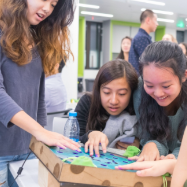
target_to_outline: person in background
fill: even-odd
[[[65,64],[63,60],[62,60],[60,64],[56,64],[52,72],[47,75],[46,74],[45,85],[45,100],[47,113],[56,112],[62,111],[66,109],[67,97],[66,89],[63,83],[61,75],[62,69],[63,68]]]
[[[178,43],[176,39],[173,35],[169,34],[165,34],[162,39],[164,41],[168,41],[173,42],[177,44],[178,44]]]
[[[133,66],[136,70],[139,75],[139,59],[141,55],[147,46],[151,43],[152,43],[150,33],[155,31],[158,25],[157,20],[157,15],[151,10],[148,9],[141,13],[140,19],[141,25],[138,32],[132,41],[132,43],[129,54],[129,61]]]
[[[180,46],[185,56],[187,56],[187,43],[183,42],[179,44],[179,48]]]
[[[131,45],[132,39],[133,38],[131,38],[127,36],[123,38],[121,42],[121,51],[118,56],[117,58],[119,59],[123,59],[124,60],[129,61],[129,53]]]

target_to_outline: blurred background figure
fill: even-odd
[[[116,58],[121,59],[128,61],[129,57],[129,53],[131,45],[132,39],[132,38],[127,36],[123,38],[121,42],[121,51],[118,56],[118,57]]]
[[[56,64],[53,71],[50,73],[53,75],[47,76],[46,75],[45,84],[45,97],[46,107],[47,113],[57,112],[62,111],[66,109],[67,97],[66,89],[62,80],[61,73],[63,68],[65,64],[62,60],[60,64]]]
[[[187,43],[183,42],[178,45],[180,46],[182,50],[186,57],[187,55]]]
[[[173,42],[178,44],[177,40],[176,39],[173,35],[169,34],[165,34],[162,39],[162,40],[167,41]]]
[[[135,36],[132,41],[132,43],[129,54],[129,61],[133,66],[136,70],[139,76],[139,59],[141,55],[147,46],[152,43],[152,38],[149,34],[156,31],[158,24],[157,19],[157,15],[151,10],[147,9],[141,13],[140,18],[140,22],[141,24],[137,34]]]

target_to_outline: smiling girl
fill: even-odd
[[[22,160],[26,158],[29,152],[29,145],[31,138],[31,133],[38,140],[43,142],[48,145],[52,145],[62,147],[68,147],[75,150],[79,149],[79,145],[59,134],[45,130],[42,126],[46,126],[46,119],[45,98],[44,94],[45,90],[44,85],[45,76],[44,72],[47,74],[52,71],[56,64],[61,62],[63,58],[68,58],[71,53],[68,36],[69,32],[67,27],[73,20],[73,2],[70,0],[18,0],[2,0],[0,8],[0,146],[0,187],[6,187],[9,185],[7,180],[8,176],[8,165],[10,161]]]
[[[186,58],[181,49],[177,44],[165,41],[161,41],[149,45],[143,53],[140,59],[142,81],[140,81],[139,88],[134,95],[134,105],[140,128],[141,145],[144,146],[141,154],[138,159],[138,161],[144,161],[151,160],[149,161],[171,158],[177,158],[187,120],[187,99],[187,83],[186,79],[187,75]]]
[[[131,127],[135,124],[136,118],[134,114],[133,104],[132,99],[132,95],[137,86],[138,82],[138,78],[135,70],[129,62],[122,60],[118,59],[113,61],[108,62],[101,67],[96,77],[92,94],[87,94],[82,97],[79,102],[75,110],[78,113],[77,118],[80,124],[80,128],[81,142],[85,143],[85,149],[87,153],[87,151],[89,146],[90,154],[93,155],[93,148],[99,157],[98,147],[100,142],[105,153],[107,144],[108,145],[110,137],[119,136],[120,132],[119,125],[128,127],[127,121],[131,123]],[[105,129],[107,124],[105,123],[109,123],[109,129]],[[105,134],[101,131],[105,130]],[[119,116],[123,113],[123,116]],[[110,119],[110,122],[106,121]],[[126,118],[126,123],[124,122]]]

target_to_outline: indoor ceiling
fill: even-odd
[[[129,0],[80,0],[80,3],[86,4],[97,5],[101,7],[98,9],[85,8],[81,7],[80,8],[79,12],[80,16],[86,17],[86,20],[98,21],[101,22],[107,20],[115,20],[133,22],[139,22],[139,18],[141,13],[141,9],[144,8],[155,10],[169,11],[175,13],[172,15],[157,14],[158,18],[170,19],[174,20],[174,23],[171,23],[159,22],[159,25],[164,25],[171,28],[175,28],[182,29],[182,30],[187,29],[187,20],[186,22],[187,14],[187,0],[158,0],[160,1],[155,0],[153,1],[160,2],[164,2],[166,6],[162,6],[151,4]],[[88,15],[82,15],[80,11],[86,11],[102,13],[109,14],[113,14],[112,18],[101,17]]]

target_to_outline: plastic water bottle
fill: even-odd
[[[77,112],[74,112],[70,111],[69,114],[69,118],[66,123],[64,129],[64,136],[76,142],[79,142],[79,138],[80,130],[79,124],[76,117],[77,117]]]

